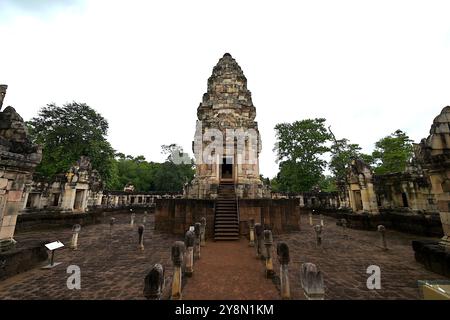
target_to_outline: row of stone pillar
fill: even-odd
[[[263,226],[259,223],[255,223],[253,218],[249,220],[250,237],[249,246],[255,246],[257,259],[265,259],[265,274],[266,278],[270,278],[274,277],[275,273],[273,266],[272,253],[273,239],[272,230],[264,230]],[[280,290],[281,298],[286,300],[291,299],[291,295],[289,275],[289,270],[288,266],[290,261],[289,246],[284,242],[279,242],[276,249],[279,265],[280,263]],[[322,296],[312,294],[312,292],[319,292],[318,288],[323,288],[323,279],[321,273],[315,268],[310,267],[305,269],[304,266],[315,266],[314,264],[302,264],[301,281],[305,294],[308,299],[323,299],[324,295],[324,289]]]
[[[275,274],[273,267],[272,254],[273,238],[271,230],[264,230],[263,226],[259,223],[255,223],[254,219],[250,219],[249,224],[249,245],[256,247],[256,257],[265,260],[265,270],[266,278],[272,278]],[[324,299],[325,294],[322,274],[314,264],[310,263],[304,263],[301,267],[301,282],[305,295],[309,299]],[[281,242],[277,244],[277,254],[280,267],[280,290],[282,299],[291,299],[289,279],[288,265],[290,261],[289,248],[285,242]],[[309,217],[310,225],[314,228],[316,239],[316,243],[318,247],[322,247],[322,235],[324,224],[322,215],[320,215],[320,224],[313,225],[312,214]],[[385,233],[386,229],[383,225],[379,225],[377,229],[380,234],[381,246],[382,250],[387,250]],[[343,235],[347,238],[346,232],[347,224],[346,220],[342,219],[341,223],[343,230]]]
[[[206,245],[206,218],[202,217],[201,222],[196,223],[186,231],[184,241],[175,241],[171,249],[171,257],[173,265],[173,274],[171,288],[171,300],[182,300],[182,284],[183,276],[188,277],[192,277],[194,270],[194,262],[201,258],[201,247]],[[164,267],[160,264],[155,264],[145,278],[144,295],[147,299],[157,300],[161,299],[165,284],[164,275]]]

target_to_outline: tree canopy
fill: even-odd
[[[34,143],[42,144],[43,150],[43,158],[36,171],[43,176],[50,178],[57,174],[65,172],[83,155],[88,156],[91,160],[93,168],[97,169],[104,180],[107,181],[111,178],[114,155],[114,151],[106,137],[108,129],[108,122],[102,116],[89,106],[83,103],[72,102],[61,106],[50,104],[40,110],[37,117],[32,118],[27,124],[29,129],[30,136]]]
[[[115,170],[115,178],[109,186],[109,189],[117,190],[121,190],[126,184],[130,183],[134,185],[136,191],[140,191],[144,192],[151,191],[170,191],[175,192],[183,190],[183,186],[186,181],[192,180],[194,173],[193,164],[176,164],[172,159],[171,154],[167,155],[167,159],[163,163],[151,162],[146,161],[145,157],[141,155],[134,157],[130,155],[125,155],[122,153],[118,153],[114,162]],[[171,148],[182,152],[182,148],[175,144],[171,144]],[[167,147],[165,144],[162,148],[162,153],[166,154]]]
[[[380,174],[398,172],[404,171],[413,154],[413,148],[412,141],[405,132],[401,130],[397,130],[390,135],[383,138],[376,142],[375,149],[372,154],[374,160],[375,166],[374,170],[376,174]]]
[[[330,150],[326,145],[330,138],[330,134],[324,126],[326,120],[322,118],[307,119],[290,123],[282,123],[275,126],[277,141],[276,147],[273,149],[277,151],[277,159],[279,162],[279,172],[277,176],[277,185],[279,191],[290,192],[295,192],[308,191],[320,181],[323,171],[327,163],[321,156]]]

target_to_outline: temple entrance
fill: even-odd
[[[363,206],[361,194],[361,191],[357,190],[359,191],[354,191],[354,196],[356,208],[356,211],[360,211],[363,210]]]
[[[81,210],[83,207],[84,194],[84,190],[76,190],[74,206],[74,210]]]
[[[221,170],[221,179],[233,179],[233,161],[232,157],[225,157],[222,159]]]

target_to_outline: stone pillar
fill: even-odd
[[[63,210],[69,211],[73,211],[76,195],[76,191],[75,186],[71,186],[69,183],[65,183],[64,189],[62,193],[61,208]]]
[[[320,224],[323,228],[324,227],[324,223],[323,216],[324,215],[320,214]]]
[[[161,297],[164,290],[165,285],[164,270],[163,266],[160,264],[154,264],[150,271],[146,276],[144,280],[144,288],[143,293],[145,298],[151,300],[161,300]]]
[[[113,234],[113,229],[116,219],[113,217],[111,217],[110,220],[110,234],[111,238]]]
[[[304,198],[301,194],[299,201],[299,203],[300,207],[304,207],[305,206],[304,199]]]
[[[318,270],[315,264],[309,263],[304,263],[301,267],[301,271],[300,278],[302,287],[304,291],[305,297],[309,300],[324,300],[325,295],[323,279],[322,273]]]
[[[264,230],[264,245],[266,249],[266,278],[271,278],[274,274],[273,268],[272,253],[272,247],[273,243],[272,232],[269,230]]]
[[[143,226],[142,224],[138,226],[139,245],[139,249],[142,250],[144,250],[143,236],[144,232],[144,224]]]
[[[347,231],[347,220],[345,219],[341,219],[342,233],[343,238],[346,239],[348,238]]]
[[[450,169],[449,158],[443,164],[440,160],[437,164],[433,164],[433,166],[437,167],[430,171],[430,179],[432,186],[432,194],[435,196],[437,204],[437,209],[439,210],[440,218],[442,225],[444,235],[439,243],[447,249],[450,250],[450,191],[447,186],[444,191],[443,185],[446,186],[446,180],[450,175]],[[439,169],[439,163],[443,167]],[[450,140],[450,139],[446,138],[445,140]]]
[[[186,258],[186,266],[185,275],[189,277],[191,277],[193,273],[194,251],[195,239],[195,235],[193,231],[188,230],[185,235]]]
[[[198,221],[194,226],[195,240],[195,257],[196,259],[200,259],[200,247],[201,225]]]
[[[259,258],[263,258],[264,256],[262,247],[263,239],[263,228],[261,224],[259,223],[255,223],[256,244],[256,257]]]
[[[378,225],[377,229],[380,235],[380,239],[381,247],[383,250],[388,250],[387,246],[386,237],[385,233],[386,229],[383,225]]]
[[[255,244],[255,233],[254,235],[255,229],[255,221],[254,219],[250,219],[249,222],[249,246],[254,246]]]
[[[185,246],[183,242],[177,240],[172,247],[172,254],[171,254],[173,265],[172,291],[171,296],[171,300],[182,300],[182,270],[183,258],[185,250]]]
[[[313,214],[314,210],[312,210],[312,213],[310,210],[309,215],[309,222],[310,226],[313,226]]]
[[[147,211],[144,211],[143,219],[143,223],[144,225],[147,221],[148,214]]]
[[[204,217],[201,218],[200,235],[200,244],[201,246],[205,246],[206,244],[206,218]]]
[[[314,228],[314,230],[316,234],[316,243],[318,247],[321,247],[322,245],[322,226],[320,225],[315,225]]]
[[[287,244],[283,242],[277,244],[277,252],[278,260],[280,264],[280,274],[281,298],[285,300],[291,298],[289,278],[288,267],[289,261],[290,263],[289,249]]]
[[[368,208],[370,213],[374,214],[378,214],[379,212],[377,200],[376,195],[374,188],[374,186],[372,182],[368,182],[367,185],[367,192]]]
[[[130,226],[133,227],[134,226],[135,214],[136,213],[131,213]]]
[[[72,238],[70,247],[74,250],[77,250],[78,244],[78,239],[79,233],[81,229],[81,225],[77,224],[75,224],[72,229]]]

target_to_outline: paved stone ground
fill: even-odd
[[[323,273],[326,290],[326,299],[421,299],[417,284],[417,280],[433,280],[446,279],[445,277],[425,270],[423,266],[415,261],[411,241],[422,237],[388,230],[386,234],[389,251],[384,251],[379,247],[380,241],[378,232],[348,229],[349,240],[343,239],[341,227],[336,226],[336,219],[324,216],[323,249],[316,247],[315,233],[309,225],[308,216],[302,216],[302,231],[283,235],[274,238],[274,242],[283,241],[287,243],[290,249],[291,261],[289,268],[291,284],[292,299],[305,299],[300,283],[300,267],[302,263],[309,262],[316,264]],[[371,265],[378,265],[381,270],[381,290],[367,290],[366,280],[370,275],[366,273],[367,267]],[[275,267],[278,275],[280,269],[277,261]],[[316,216],[313,224],[320,224],[319,220]]]
[[[55,252],[55,262],[63,262],[51,270],[44,270],[36,268],[0,282],[0,299],[143,299],[144,278],[152,264],[161,262],[166,268],[166,283],[171,283],[172,265],[170,257],[170,248],[174,241],[180,239],[174,236],[154,231],[154,218],[151,214],[147,221],[144,233],[144,252],[138,250],[138,241],[137,224],[130,226],[129,214],[115,214],[116,222],[114,227],[112,244],[110,246],[109,217],[105,219],[105,224],[90,225],[82,228],[79,240],[79,249],[75,251],[69,249],[71,234],[71,229],[44,231],[36,231],[17,234],[15,238],[22,245],[37,239],[60,240],[67,246]],[[66,268],[70,265],[78,265],[81,270],[81,290],[69,290],[66,284],[67,278],[71,275],[66,273]],[[136,214],[136,223],[142,223],[143,214]]]
[[[194,300],[262,300],[279,299],[279,294],[271,279],[265,279],[265,270],[263,264],[257,260],[254,248],[248,246],[248,242],[245,238],[239,241],[221,242],[207,242],[206,246],[201,248],[201,258],[195,261],[193,277],[188,280],[183,292],[183,299]]]
[[[144,277],[153,263],[160,263],[165,266],[166,288],[163,298],[168,298],[170,291],[172,268],[170,249],[173,242],[182,238],[152,230],[154,226],[153,216],[149,216],[144,235],[145,252],[138,250],[137,225],[132,228],[129,223],[129,214],[114,214],[117,219],[112,244],[109,246],[109,218],[102,224],[87,226],[81,230],[78,251],[69,250],[71,230],[65,229],[18,233],[16,238],[22,246],[34,240],[62,240],[67,247],[57,251],[55,261],[64,262],[50,271],[36,268],[0,282],[0,299],[143,299]],[[274,266],[277,274],[279,267],[276,257],[276,243],[283,240],[290,246],[291,260],[289,267],[293,299],[305,299],[299,281],[301,263],[308,262],[315,263],[323,273],[326,289],[326,299],[420,299],[416,280],[436,280],[444,277],[425,270],[422,265],[416,263],[410,241],[420,237],[387,230],[387,237],[390,250],[386,252],[377,247],[379,240],[379,233],[348,229],[349,239],[343,239],[341,231],[334,218],[326,217],[322,248],[316,248],[314,231],[307,223],[308,217],[302,216],[302,231],[274,237]],[[185,299],[279,299],[274,282],[264,278],[264,263],[256,259],[254,248],[249,247],[246,238],[238,242],[207,242],[207,246],[202,248],[202,258],[195,263],[193,277],[184,282],[183,293]],[[66,285],[67,277],[66,268],[73,263],[81,268],[81,290],[69,290]],[[378,265],[381,269],[381,290],[368,290],[366,286],[368,265]],[[136,223],[142,222],[142,215],[137,214]]]

